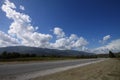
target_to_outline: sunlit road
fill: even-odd
[[[64,67],[78,65],[91,62],[103,60],[101,59],[82,59],[80,60],[66,60],[56,61],[42,62],[31,62],[27,63],[15,64],[6,64],[0,65],[0,78],[3,79],[7,77],[8,76],[22,75],[27,73],[29,73],[27,74],[32,73],[40,71],[49,70],[51,69]]]

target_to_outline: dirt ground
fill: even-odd
[[[108,59],[108,60],[101,62],[93,64],[92,64],[85,66],[69,70],[53,74],[45,76],[39,77],[32,80],[120,80],[120,59]]]

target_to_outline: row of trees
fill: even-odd
[[[8,52],[4,51],[0,56],[0,59],[6,59],[19,58],[32,57],[36,57],[36,54],[31,54],[25,53],[27,54],[21,54],[17,52]]]
[[[76,56],[76,58],[97,58],[97,55],[82,55],[80,56]]]
[[[8,52],[4,51],[1,55],[0,53],[0,59],[7,59],[20,58],[33,57],[37,57],[39,56],[35,54],[31,54],[25,53],[27,54],[23,54],[16,52]],[[120,53],[118,53],[114,54],[113,52],[109,51],[109,54],[103,54],[99,55],[101,54],[95,55],[88,55],[74,56],[65,56],[67,57],[80,58],[92,58],[105,57],[115,58],[116,57],[120,57]],[[42,55],[38,57],[52,57],[50,58],[55,57],[55,58],[66,57],[64,56],[52,55],[46,56],[48,55]]]
[[[52,54],[54,55],[40,55],[42,56],[34,54],[30,54],[26,53],[27,54],[23,54],[16,52],[8,52],[4,51],[1,55],[0,53],[0,59],[8,59],[21,58],[34,57],[44,57],[57,58],[97,58],[97,55],[87,55],[73,56],[68,56],[56,55]]]

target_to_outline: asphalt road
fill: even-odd
[[[15,64],[8,64],[0,65],[0,79],[3,79],[4,80],[5,76],[12,75],[10,76],[15,75],[13,76],[18,75],[19,75],[27,73],[31,73],[35,72],[40,71],[48,70],[61,67],[71,66],[81,64],[92,62],[102,60],[100,59],[83,59],[79,60],[64,60],[58,61],[44,62],[31,62],[27,63]]]

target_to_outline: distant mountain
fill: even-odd
[[[0,48],[0,54],[5,51],[10,52],[17,52],[25,54],[26,53],[34,54],[42,56],[50,56],[52,55],[55,56],[53,55],[58,56],[75,56],[88,55],[95,55],[92,53],[85,52],[81,51],[69,50],[61,50],[53,49],[41,48],[33,47],[19,46],[13,46],[9,47],[4,47]]]

